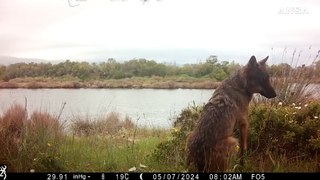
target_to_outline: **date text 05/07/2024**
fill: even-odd
[[[246,174],[238,173],[210,173],[212,174],[206,173],[137,173],[133,174],[123,173],[119,173],[121,174],[116,174],[116,179],[114,180],[125,180],[136,179],[141,180],[145,179],[162,180],[200,180],[204,179],[215,180],[247,180],[245,179],[254,180],[264,180],[266,179],[264,174],[260,173],[244,173]]]

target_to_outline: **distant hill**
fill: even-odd
[[[32,58],[20,58],[8,56],[0,56],[0,65],[4,65],[6,66],[12,64],[24,62],[25,63],[29,63],[33,62],[35,63],[39,63],[44,62],[42,63],[47,63],[48,61],[40,59]]]

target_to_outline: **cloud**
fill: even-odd
[[[71,1],[80,5],[74,7],[70,7],[67,0],[44,2],[42,0],[26,1],[11,0],[2,2],[0,8],[0,55],[6,55],[24,57],[33,57],[47,59],[75,58],[80,59],[105,57],[109,55],[120,57],[130,58],[146,56],[156,59],[191,59],[195,61],[206,56],[209,52],[225,58],[244,57],[254,54],[264,55],[270,52],[270,48],[281,48],[290,47],[303,48],[311,46],[315,48],[320,47],[318,40],[320,36],[320,24],[316,23],[320,13],[318,4],[314,1],[287,1],[283,0],[275,1],[253,1],[249,0],[239,1],[214,1],[210,0],[198,1],[194,0],[156,1],[151,0],[145,3],[138,1],[117,1],[101,0]],[[289,8],[300,8],[300,11],[307,10],[306,14],[291,12]],[[198,53],[187,53],[187,50]]]

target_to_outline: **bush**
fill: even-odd
[[[58,119],[54,118],[45,112],[33,112],[27,123],[26,129],[23,146],[25,149],[21,152],[22,156],[21,160],[22,159],[29,159],[32,163],[32,167],[35,171],[40,172],[57,171],[61,171],[63,168],[60,162],[60,156],[61,156],[58,152],[60,146],[62,141],[63,135],[63,130],[60,123]],[[22,167],[28,167],[27,165]]]
[[[253,106],[249,114],[250,124],[250,139],[251,149],[259,152],[269,150],[281,154],[285,154],[288,158],[297,157],[303,157],[314,158],[320,151],[320,122],[319,118],[320,112],[320,102],[310,102],[303,104],[292,104],[284,106],[280,104],[281,105],[272,106],[263,104],[258,106]]]
[[[27,115],[25,110],[22,106],[14,105],[7,110],[1,118],[0,116],[0,141],[1,145],[0,148],[0,162],[8,164],[9,167],[13,167],[13,168],[7,170],[12,171],[14,171],[14,163],[11,157],[17,157],[19,153],[19,148],[21,144],[22,133],[24,129],[24,123],[25,125]]]
[[[58,119],[54,118],[47,113],[41,112],[34,112],[29,118],[25,109],[19,105],[13,105],[0,119],[0,138],[1,142],[0,155],[0,161],[8,164],[9,171],[28,172],[33,168],[36,172],[43,171],[47,172],[50,171],[58,171],[62,169],[59,160],[60,156],[58,152],[59,146],[62,142],[63,130]]]
[[[198,107],[194,105],[185,109],[184,109],[174,122],[174,128],[173,128],[169,139],[159,144],[151,156],[152,161],[160,162],[158,163],[162,164],[166,164],[169,169],[161,169],[164,171],[172,171],[181,170],[179,171],[185,170],[186,166],[185,165],[185,148],[187,135],[190,133],[195,126],[198,120],[201,110],[202,112],[202,107]]]
[[[320,101],[316,101],[303,104],[281,104],[276,105],[266,104],[261,104],[250,106],[249,115],[250,126],[249,130],[248,149],[248,157],[253,164],[249,165],[243,169],[250,171],[254,170],[259,171],[266,170],[268,161],[260,157],[266,158],[267,153],[271,159],[271,154],[286,160],[295,159],[298,165],[302,163],[300,162],[317,162],[320,150]],[[151,156],[152,160],[156,161],[163,164],[167,164],[169,168],[163,170],[178,170],[183,171],[186,169],[185,162],[185,145],[187,136],[197,124],[198,118],[203,108],[194,106],[183,109],[180,115],[175,121],[173,130],[169,139],[159,144]],[[317,163],[314,163],[312,167],[308,167],[308,172],[316,169]],[[239,130],[236,125],[235,133],[235,137],[239,138]],[[290,171],[292,167],[285,167]]]

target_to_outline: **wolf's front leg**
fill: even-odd
[[[248,122],[247,117],[243,117],[240,122],[240,165],[243,166],[244,164],[244,156],[247,150],[247,146],[248,130]]]

